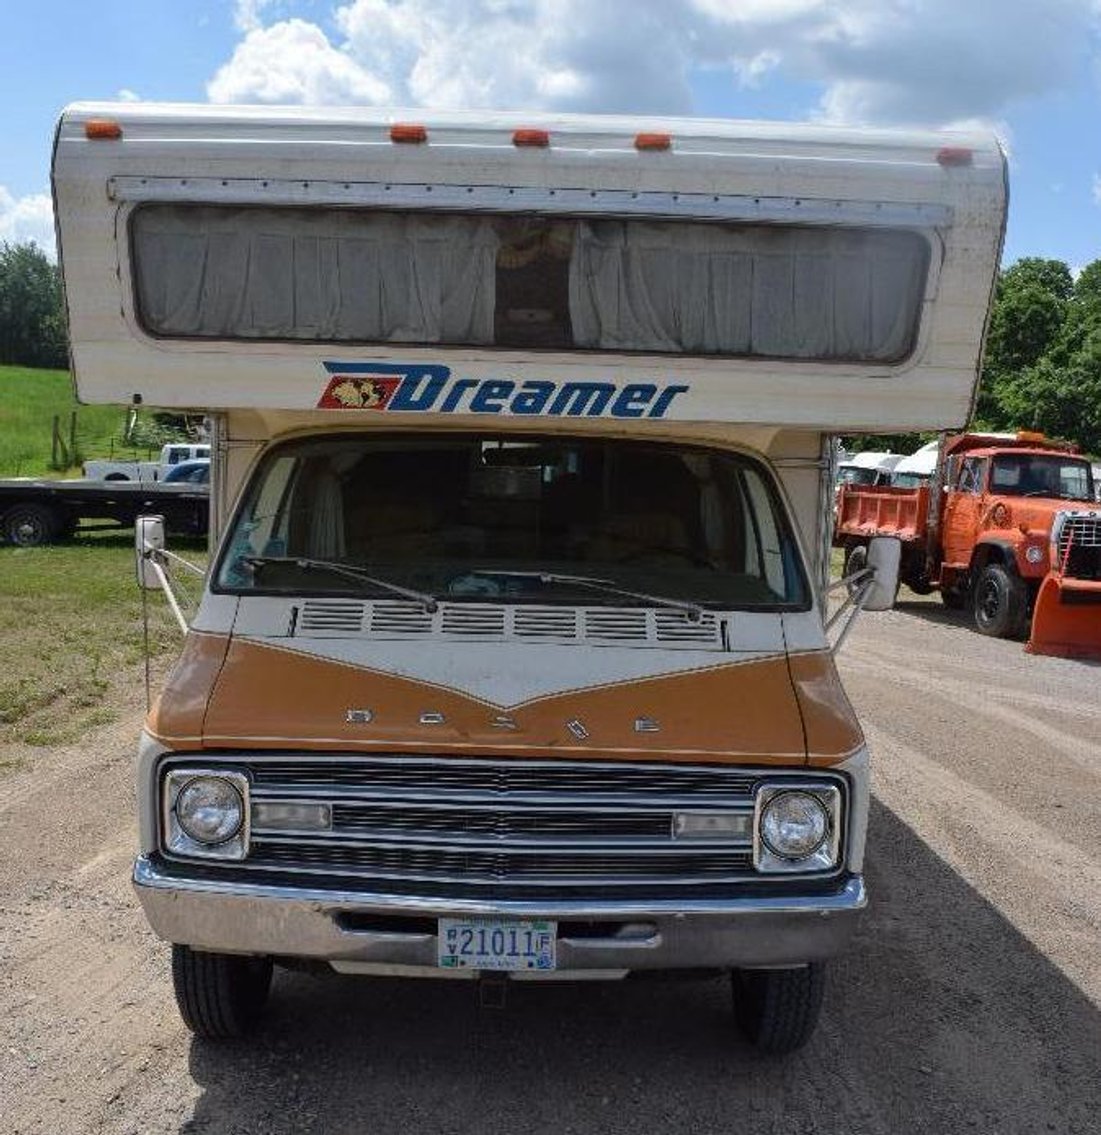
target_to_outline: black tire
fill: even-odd
[[[928,596],[934,590],[933,586],[926,577],[918,577],[904,581],[909,589],[914,593],[920,596]]]
[[[174,990],[179,1010],[185,1024],[198,1037],[211,1040],[233,1039],[247,1035],[257,1024],[268,998],[272,975],[272,959],[203,952],[181,945],[172,945],[172,970]]]
[[[131,481],[130,477],[121,473],[115,472],[107,475],[104,480],[108,482],[116,482]]]
[[[1028,603],[1027,589],[1019,577],[1001,564],[995,563],[986,566],[979,575],[972,590],[972,614],[976,628],[979,632],[992,637],[1012,638],[1020,636],[1024,630]]]
[[[940,596],[943,604],[947,609],[955,611],[962,610],[966,605],[966,592],[961,591],[954,586],[940,589]]]
[[[51,510],[45,506],[34,504],[18,504],[7,511],[3,518],[3,533],[6,541],[21,547],[34,547],[48,544],[54,537],[58,528],[57,519]]]
[[[732,976],[735,1021],[741,1034],[759,1052],[770,1055],[781,1055],[793,1052],[805,1045],[815,1030],[820,1013],[825,985],[825,964],[813,963],[802,968],[771,970],[735,969]]]
[[[842,577],[846,578],[857,572],[865,569],[868,565],[868,551],[866,545],[858,544],[848,550],[845,557]],[[848,584],[847,589],[852,598],[858,594],[863,584]]]

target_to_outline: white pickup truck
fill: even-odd
[[[83,466],[84,475],[87,479],[110,481],[160,481],[169,469],[183,462],[210,457],[210,445],[206,444],[169,443],[163,446],[158,461],[119,461],[104,459],[86,461]]]

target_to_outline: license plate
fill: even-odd
[[[556,922],[546,920],[472,919],[440,918],[438,929],[438,964],[440,968],[518,971],[547,971],[555,969]]]

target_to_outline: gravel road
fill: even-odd
[[[1101,1132],[1101,667],[1024,655],[1019,644],[983,639],[933,603],[912,601],[889,613],[865,616],[843,651],[843,674],[872,744],[876,763],[869,874],[873,902],[853,950],[833,966],[822,1026],[808,1049],[780,1063],[758,1059],[732,1035],[726,985],[718,981],[515,988],[504,1011],[479,1009],[467,985],[279,974],[269,1021],[253,1043],[216,1047],[193,1041],[178,1020],[170,989],[166,949],[147,931],[126,879],[132,847],[130,764],[140,707],[124,707],[123,722],[72,747],[28,752],[33,768],[0,777],[0,1132],[8,1133],[591,1132],[907,1133]]]

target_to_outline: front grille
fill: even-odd
[[[460,759],[363,756],[244,754],[202,759],[204,764],[224,764],[250,776],[252,802],[327,803],[332,828],[313,832],[253,828],[249,856],[224,870],[266,881],[282,877],[301,885],[355,887],[380,892],[450,895],[574,897],[623,895],[714,894],[717,888],[742,887],[758,878],[753,867],[751,833],[756,783],[771,772],[717,767],[574,761]],[[707,841],[675,839],[672,820],[676,811],[728,811],[742,816],[739,833]],[[845,787],[843,778],[818,773],[814,778]],[[175,757],[164,766],[195,762],[196,758]]]
[[[1093,581],[1101,581],[1101,513],[1091,513],[1076,515],[1071,513],[1065,517],[1058,537],[1059,566],[1063,567],[1064,574],[1071,578]]]

